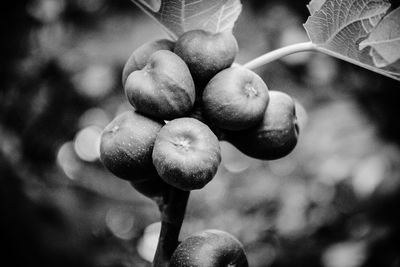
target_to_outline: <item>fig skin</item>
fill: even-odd
[[[182,190],[187,191],[203,188],[215,175],[221,160],[219,141],[207,125],[193,118],[180,118],[168,122],[160,131],[155,142],[152,156],[154,165],[160,177],[167,183]]]
[[[268,87],[264,82],[261,77],[252,71],[242,67],[231,67],[220,72],[215,76],[211,80],[207,85],[203,93],[203,100],[204,110],[207,117],[213,124],[223,129],[235,131],[249,128],[257,124],[262,120],[269,101]]]
[[[152,163],[152,151],[157,134],[163,126],[164,122],[151,119],[144,116],[134,111],[127,111],[116,117],[110,124],[106,126],[101,135],[100,148],[100,159],[107,169],[112,173],[118,177],[125,180],[130,181],[132,185],[137,184],[147,196],[154,196],[162,193],[162,190],[169,187],[158,175]],[[151,184],[152,190],[150,187],[146,190],[146,184]]]
[[[290,96],[285,93],[277,91],[270,91],[269,94],[270,100],[264,115],[263,121],[257,125],[248,129],[240,131],[226,131],[223,139],[231,143],[245,154],[251,157],[263,160],[273,160],[281,158],[289,154],[295,147],[298,141],[299,129],[297,120],[294,100]]]
[[[154,53],[150,58],[147,65],[141,70],[135,71],[129,75],[125,87],[125,92],[129,101],[135,109],[142,113],[155,118],[166,120],[171,120],[175,118],[182,117],[190,112],[193,107],[195,99],[195,90],[193,80],[189,70],[184,61],[172,52],[165,50],[161,50]]]
[[[207,230],[188,237],[180,244],[174,252],[171,258],[169,267],[224,267],[228,266],[243,267],[248,267],[248,261],[242,244],[232,235],[226,232],[218,230]]]
[[[122,83],[124,87],[126,82],[129,75],[134,71],[140,70],[144,68],[152,54],[160,50],[167,50],[172,51],[175,46],[175,42],[167,39],[161,39],[145,43],[132,52],[132,53],[127,61],[124,66],[122,74]]]
[[[176,43],[174,52],[184,60],[188,66],[195,82],[198,93],[200,95],[205,86],[212,77],[222,70],[231,66],[238,52],[238,45],[236,40],[231,31],[226,31],[218,33],[213,33],[198,29],[186,32],[180,36]]]

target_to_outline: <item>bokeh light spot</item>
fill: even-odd
[[[139,241],[137,247],[138,252],[140,256],[144,259],[149,262],[152,262],[154,258],[158,242],[159,235],[161,230],[161,224],[160,222],[156,222],[147,226],[142,237]]]
[[[239,173],[244,171],[250,167],[253,160],[253,159],[245,155],[238,150],[232,145],[228,142],[222,141],[220,143],[222,159],[222,164],[229,172],[234,173]]]
[[[99,151],[101,131],[103,131],[99,127],[95,126],[90,126],[83,129],[77,134],[75,138],[74,147],[75,151],[79,158],[85,161],[92,162],[98,159],[100,155],[100,151]]]
[[[115,83],[115,76],[111,67],[103,65],[91,65],[81,72],[80,72],[73,77],[74,85],[75,83],[76,88],[81,94],[91,98],[99,98],[103,97],[109,93],[112,89]]]
[[[383,180],[385,176],[386,164],[383,158],[379,156],[372,156],[362,161],[358,166],[357,166],[352,179],[352,184],[356,193],[360,197],[368,197],[377,187]]]
[[[128,240],[132,238],[133,236],[134,217],[127,212],[117,207],[116,208],[112,208],[107,212],[106,217],[106,225],[115,236],[121,239]]]
[[[363,243],[353,242],[343,242],[330,247],[324,252],[322,260],[325,267],[356,267],[360,266],[364,261],[366,256],[365,253],[365,246]]]
[[[110,122],[110,119],[108,115],[103,109],[99,108],[90,108],[92,109],[88,109],[84,114],[83,113],[79,120],[79,126],[82,128],[90,126],[97,126],[103,128]]]
[[[57,20],[60,16],[60,14],[64,11],[65,7],[65,1],[63,0],[36,0],[38,1],[34,1],[32,5],[28,7],[28,11],[32,16],[41,21],[47,23]]]
[[[67,142],[62,145],[59,149],[57,155],[57,163],[64,172],[68,178],[72,179],[72,180],[76,179],[76,175],[79,170],[80,166],[75,154],[73,144],[72,142]]]

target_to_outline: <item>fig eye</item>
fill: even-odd
[[[117,133],[120,128],[120,126],[116,125],[109,131],[114,134]]]
[[[183,137],[179,137],[174,143],[175,146],[179,149],[183,151],[188,152],[190,150],[192,141],[190,139]]]
[[[257,91],[252,83],[246,83],[244,87],[244,91],[247,96],[249,97],[253,97],[258,96],[258,91]]]

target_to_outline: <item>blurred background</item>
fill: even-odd
[[[131,108],[124,97],[121,81],[122,68],[130,53],[144,42],[166,37],[163,31],[128,0],[21,0],[4,2],[1,9],[0,78],[0,228],[3,246],[1,261],[9,266],[150,266],[159,230],[159,214],[155,204],[106,171],[98,159],[98,142],[101,131],[116,115]],[[287,92],[301,104],[297,110],[301,127],[299,144],[293,153],[282,159],[268,162],[247,158],[228,143],[221,142],[223,159],[216,178],[202,190],[192,192],[181,237],[204,229],[215,228],[230,232],[245,244],[251,267],[271,266],[276,267],[306,266],[345,267],[400,266],[400,222],[397,215],[400,211],[400,132],[399,115],[400,83],[344,62],[319,54],[305,53],[288,57],[258,69],[270,89]],[[241,50],[236,62],[243,63],[274,48],[308,40],[302,25],[307,17],[306,0],[297,1],[249,0],[243,1],[243,11],[234,30]]]

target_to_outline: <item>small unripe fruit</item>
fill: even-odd
[[[147,63],[151,55],[157,51],[162,50],[167,50],[171,51],[174,49],[175,43],[172,41],[165,39],[159,39],[161,40],[152,41],[144,44],[139,47],[131,54],[124,67],[122,75],[122,82],[124,86],[128,76],[134,71],[141,70]]]
[[[176,43],[174,52],[184,60],[188,66],[193,76],[193,78],[196,84],[197,90],[202,91],[201,87],[206,85],[211,78],[220,71],[231,66],[238,52],[238,44],[232,32],[228,31],[217,33],[213,33],[198,29],[186,32],[180,36]]]
[[[153,196],[161,193],[162,189],[168,187],[158,175],[152,163],[152,151],[157,134],[161,129],[164,124],[162,121],[156,121],[146,117],[134,111],[127,111],[116,117],[102,132],[100,146],[100,159],[109,171],[118,177],[130,181],[133,185],[140,184],[141,188],[144,188],[144,183],[151,184],[153,189],[147,191],[143,189],[147,196]]]
[[[183,116],[189,113],[194,104],[195,98],[195,92],[193,80],[189,70],[184,61],[172,52],[165,50],[161,50],[154,53],[150,58],[146,66],[142,69],[134,72],[129,75],[125,86],[125,92],[129,101],[139,112],[156,118],[168,120]]]
[[[224,70],[215,75],[207,85],[203,93],[203,103],[206,116],[211,122],[222,129],[231,130],[242,130],[255,125],[262,120],[269,100],[268,87],[261,78],[254,72],[243,67],[233,67]]]
[[[294,100],[288,95],[282,92],[274,91],[269,91],[270,100],[262,122],[255,126],[245,130],[233,132],[227,132],[224,139],[230,142],[245,154],[258,159],[267,160],[279,159],[290,153],[295,147],[297,143],[299,131],[296,114]]]
[[[207,125],[193,118],[179,118],[171,121],[164,126],[159,133],[155,142],[152,156],[154,165],[161,178],[169,184],[183,190],[187,191],[202,188],[214,177],[216,173],[221,160],[219,141]]]
[[[169,267],[225,267],[229,266],[242,267],[248,267],[248,261],[242,244],[232,235],[223,231],[217,230],[206,230],[206,231],[190,236],[181,243],[174,252],[171,258]]]

